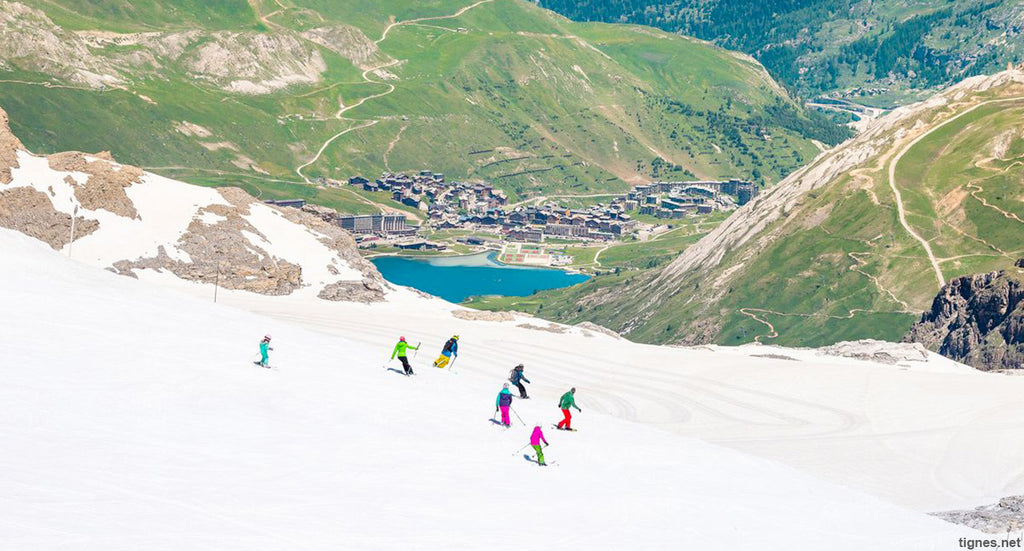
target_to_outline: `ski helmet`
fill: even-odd
[[[269,341],[271,340],[271,336],[270,334],[266,334],[264,337],[264,340]]]
[[[575,387],[572,387],[570,390],[570,392],[574,394],[576,391]]]
[[[522,371],[524,369],[524,365],[522,364],[518,364],[515,369],[518,370]]]
[[[509,383],[504,383],[503,388],[508,389],[509,387]]]
[[[402,342],[406,341],[405,337],[404,336],[400,336],[400,339],[398,339]]]
[[[459,335],[454,335],[453,338],[455,340],[459,340]]]

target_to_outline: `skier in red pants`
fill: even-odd
[[[559,407],[564,415],[564,419],[557,424],[557,428],[563,430],[575,430],[571,428],[571,414],[569,408],[572,407],[577,409],[581,413],[581,409],[575,404],[574,397],[575,389],[574,387],[562,396],[559,403]]]

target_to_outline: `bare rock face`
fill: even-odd
[[[996,504],[978,507],[972,510],[966,510],[931,513],[935,516],[949,522],[970,527],[983,532],[993,534],[1024,531],[1024,496],[1010,496],[1002,499]]]
[[[384,301],[384,289],[381,284],[370,279],[364,279],[360,282],[348,281],[341,281],[330,284],[324,287],[318,295],[318,297],[324,300],[369,303]]]
[[[98,210],[102,209],[127,218],[139,218],[136,208],[125,192],[126,188],[141,181],[144,174],[141,169],[129,166],[117,165],[109,161],[109,153],[98,155],[99,160],[89,161],[82,152],[64,152],[47,157],[50,167],[55,170],[70,172],[81,172],[90,175],[84,186],[70,181],[75,189],[75,197],[84,208],[91,210]]]
[[[301,33],[302,37],[326,48],[344,57],[361,69],[369,69],[373,67],[382,65],[391,61],[390,57],[380,52],[375,42],[370,39],[358,28],[347,25],[334,25],[334,26],[314,28]]]
[[[25,149],[23,145],[11,131],[9,127],[9,120],[6,112],[0,109],[0,184],[6,185],[11,183],[12,179],[12,169],[18,168],[17,151]]]
[[[21,187],[0,191],[0,227],[16,230],[46,243],[56,250],[60,250],[69,241],[72,221],[71,215],[57,211],[49,198],[43,193],[32,188]],[[78,217],[75,221],[75,240],[90,234],[99,229],[99,222]]]
[[[1000,271],[954,279],[945,285],[933,301],[932,306],[910,330],[903,340],[910,342],[917,342],[943,355],[982,370],[1003,369],[1020,369],[1024,363],[1024,284],[1004,272]]]
[[[454,310],[452,313],[453,316],[459,319],[474,321],[490,321],[497,322],[514,321],[516,316],[511,313],[502,311],[497,312],[470,310]]]
[[[587,321],[575,325],[579,328],[613,337],[618,339],[622,338],[620,334],[612,330],[600,325]]]
[[[287,34],[275,35],[252,32],[224,32],[215,32],[191,54],[185,54],[184,64],[196,77],[211,81],[230,91],[248,94],[264,94],[298,83],[306,84],[318,82],[322,72],[326,70],[326,64],[318,51],[301,42],[298,38]]]
[[[846,341],[818,349],[819,354],[852,358],[893,365],[905,362],[925,362],[929,359],[926,348],[919,343],[894,343],[870,339],[854,341]]]
[[[568,327],[554,323],[549,323],[546,326],[536,325],[529,323],[523,323],[516,326],[522,328],[542,331],[559,334],[563,334],[568,332]]]

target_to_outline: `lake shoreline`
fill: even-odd
[[[439,257],[406,256],[398,255],[378,256],[370,260],[387,280],[394,284],[408,286],[455,303],[460,303],[472,296],[529,296],[539,291],[569,287],[591,279],[588,275],[550,267],[514,265],[498,262],[496,251],[484,251],[476,254]]]

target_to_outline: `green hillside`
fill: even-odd
[[[301,196],[346,210],[373,210],[378,199],[347,188],[310,191],[304,182],[429,168],[454,178],[489,180],[516,198],[544,192],[622,192],[635,182],[659,178],[746,177],[769,185],[813,158],[819,151],[812,140],[837,144],[849,131],[806,111],[787,96],[755,61],[707,44],[643,27],[575,23],[521,0],[345,1],[315,0],[180,2],[25,0],[0,21],[0,105],[10,113],[14,130],[33,151],[109,150],[121,161],[192,182],[214,185],[240,185],[269,197]]]
[[[541,315],[571,322],[590,320],[623,332],[638,341],[736,344],[757,340],[785,345],[815,346],[859,338],[898,340],[930,305],[942,281],[959,276],[1001,269],[1016,270],[1012,264],[1024,255],[1024,139],[1019,126],[1024,113],[1024,85],[1001,78],[1011,74],[1024,81],[1019,71],[995,76],[1002,84],[985,91],[946,92],[941,101],[890,117],[890,127],[853,140],[810,167],[802,176],[785,182],[727,221],[674,263],[660,268],[598,277],[578,287],[532,297],[533,306],[543,303]],[[888,178],[890,167],[905,210],[906,228],[899,219],[896,196]],[[829,171],[849,155],[866,158],[844,169]],[[734,239],[745,227],[765,227],[745,241]],[[787,190],[798,189],[802,178],[814,188],[792,196]],[[932,250],[938,270],[934,269],[923,242]]]
[[[918,97],[921,92],[977,74],[989,74],[1024,59],[1024,40],[1020,39],[1024,5],[1008,0],[968,0],[953,2],[942,0],[767,0],[542,0],[540,4],[578,20],[640,23],[709,40],[754,55],[780,80],[798,89],[806,97],[833,92],[873,105],[901,104]]]

